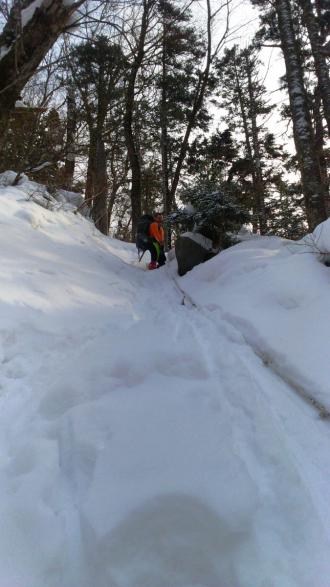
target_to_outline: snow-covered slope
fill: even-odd
[[[135,247],[102,237],[88,221],[66,210],[49,211],[26,199],[24,181],[22,187],[0,189],[1,258],[0,277],[1,360],[0,435],[0,587],[265,587],[328,587],[330,583],[330,508],[329,504],[330,424],[256,355],[250,344],[267,355],[297,381],[312,382],[319,399],[327,403],[325,382],[330,370],[321,355],[327,349],[325,335],[330,313],[309,329],[305,347],[298,319],[289,318],[296,311],[312,326],[315,307],[326,309],[329,280],[327,270],[308,255],[292,255],[279,239],[260,239],[234,247],[175,283],[175,266],[148,273],[136,265]],[[311,352],[318,367],[306,371]],[[292,275],[296,271],[299,297],[294,291]],[[282,327],[286,346],[278,341]],[[308,285],[305,298],[301,290],[304,283]]]
[[[304,395],[315,399],[330,412],[330,345],[330,268],[319,262],[325,255],[319,255],[317,251],[330,252],[330,219],[317,228],[315,238],[308,237],[297,243],[273,237],[254,237],[225,251],[208,263],[198,267],[181,281],[181,285],[191,294],[195,301],[217,317],[221,317],[237,327],[264,361],[292,384]]]

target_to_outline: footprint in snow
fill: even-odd
[[[206,587],[221,587],[238,584],[235,570],[235,560],[241,548],[243,548],[249,536],[248,528],[243,526],[239,531],[229,527],[228,522],[220,518],[216,512],[198,498],[187,495],[175,494],[160,496],[150,500],[141,508],[133,512],[110,533],[98,539],[89,532],[86,537],[88,563],[91,574],[89,581],[101,587],[112,585],[119,587],[184,587],[188,585],[196,585]],[[100,584],[99,569],[102,569],[102,580]]]
[[[42,273],[48,275],[56,275],[58,274],[54,271],[45,269],[38,269],[39,273]]]
[[[39,410],[42,416],[50,420],[55,419],[63,415],[72,408],[82,403],[84,403],[85,399],[80,390],[74,387],[62,385],[57,385],[52,387],[52,388],[48,393],[41,401],[39,405]]]

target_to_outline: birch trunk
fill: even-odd
[[[293,25],[290,0],[275,0],[275,5],[278,21],[282,49],[286,67],[286,73],[293,126],[294,140],[300,169],[308,223],[311,230],[318,224],[327,218],[325,203],[325,187],[322,183],[321,176],[315,149],[315,137],[313,132],[307,97],[303,79],[302,66]]]

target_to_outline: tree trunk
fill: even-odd
[[[93,208],[91,212],[95,225],[103,234],[108,235],[109,228],[108,221],[107,196],[108,196],[107,189],[107,163],[104,142],[101,136],[97,136],[96,145],[94,178]]]
[[[275,6],[277,14],[282,48],[284,56],[292,120],[295,145],[300,169],[308,223],[311,230],[318,224],[327,218],[325,203],[325,192],[315,151],[315,139],[312,127],[310,114],[308,106],[308,101],[303,79],[302,65],[293,25],[290,0],[275,0]]]
[[[108,203],[108,224],[110,230],[111,221],[113,210],[114,205],[116,200],[117,195],[117,191],[112,191],[114,192],[111,192]]]
[[[76,107],[74,90],[73,86],[69,86],[67,94],[67,117],[66,140],[66,152],[64,170],[64,175],[63,184],[65,189],[71,190],[72,188],[75,166],[75,138],[77,119],[77,114]]]
[[[206,0],[207,10],[207,38],[206,59],[205,68],[200,74],[199,79],[195,93],[192,109],[190,113],[184,137],[182,142],[177,161],[169,194],[170,202],[173,204],[181,173],[183,165],[188,149],[190,136],[195,124],[197,116],[202,107],[206,90],[208,85],[210,72],[212,61],[212,17],[210,0]]]
[[[330,80],[328,66],[325,55],[322,52],[322,46],[323,42],[320,33],[319,25],[310,0],[298,0],[303,12],[304,23],[307,29],[315,65],[315,70],[318,81],[318,85],[321,98],[323,104],[324,114],[327,124],[329,136],[330,134]]]
[[[162,167],[162,189],[164,213],[165,217],[172,212],[173,203],[169,187],[169,168],[168,145],[168,128],[167,105],[167,97],[166,86],[167,82],[166,75],[167,77],[166,60],[166,25],[163,21],[163,35],[162,58],[162,79],[161,96],[160,111],[161,133],[160,145],[161,149]],[[165,243],[167,244],[167,248],[171,248],[171,231],[169,227],[165,227]]]
[[[21,31],[21,11],[17,0],[14,4],[9,19],[0,36],[0,48],[5,52],[0,61],[0,122],[8,117],[10,111],[15,107],[15,103],[27,82],[35,72],[40,63],[67,25],[71,16],[84,0],[78,0],[73,3],[65,3],[61,0],[50,0],[36,8],[33,15]],[[29,7],[33,2],[27,2],[25,8]]]
[[[317,86],[314,93],[313,110],[313,117],[315,132],[315,146],[322,182],[325,187],[325,205],[328,218],[330,215],[330,200],[329,187],[328,164],[324,149],[325,145],[325,130],[321,110],[321,99],[319,89]]]
[[[130,195],[131,199],[132,217],[132,238],[134,241],[136,234],[137,224],[142,212],[142,206],[141,202],[142,196],[141,168],[138,145],[133,130],[133,119],[135,103],[135,87],[137,75],[143,61],[146,36],[148,27],[149,13],[153,4],[153,0],[143,0],[143,11],[139,37],[135,55],[127,81],[125,96],[124,129],[126,144],[131,171],[131,191]]]
[[[87,174],[86,181],[85,196],[86,204],[92,209],[95,190],[95,185],[96,163],[97,139],[96,133],[94,129],[90,129],[89,132],[90,136],[89,145],[88,155]]]
[[[253,157],[252,161],[253,169],[253,179],[255,194],[254,193],[255,206],[257,213],[260,234],[262,235],[267,232],[267,226],[265,210],[265,188],[261,165],[261,158],[259,132],[257,123],[256,102],[257,98],[254,91],[252,78],[251,63],[250,64],[247,57],[246,59],[246,68],[248,83],[248,88],[250,107],[251,128],[252,134]]]
[[[251,164],[251,171],[253,191],[253,217],[252,222],[254,234],[258,233],[258,229],[261,233],[265,232],[263,223],[264,215],[264,198],[260,198],[260,177],[258,182],[256,171],[255,160],[252,144],[251,134],[248,123],[248,117],[245,106],[243,94],[235,61],[234,65],[235,67],[235,77],[236,89],[238,98],[244,133],[246,154]]]

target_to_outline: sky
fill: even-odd
[[[291,126],[287,122],[282,120],[279,111],[279,107],[288,102],[287,93],[280,89],[280,79],[285,73],[285,65],[281,50],[278,48],[268,48],[264,47],[261,51],[261,59],[260,78],[264,81],[268,94],[268,99],[270,104],[275,104],[276,108],[264,118],[269,129],[279,141],[284,144],[286,148],[289,152],[294,153],[294,145],[292,137]],[[232,3],[230,21],[230,27],[233,32],[229,35],[228,40],[224,46],[231,46],[236,43],[243,48],[247,46],[252,40],[259,26],[259,13],[258,9],[252,6],[249,0],[234,0]],[[225,17],[226,13],[224,9],[220,14],[214,29],[215,44],[219,38],[220,39],[223,33],[225,25]],[[226,121],[221,119],[224,113],[221,109],[216,109],[210,104],[210,108],[214,115],[214,122],[212,128],[214,130],[219,127],[225,129]],[[205,21],[205,4],[203,1],[198,2],[198,9],[195,8],[198,21]],[[218,6],[218,1],[213,1],[213,7]]]

